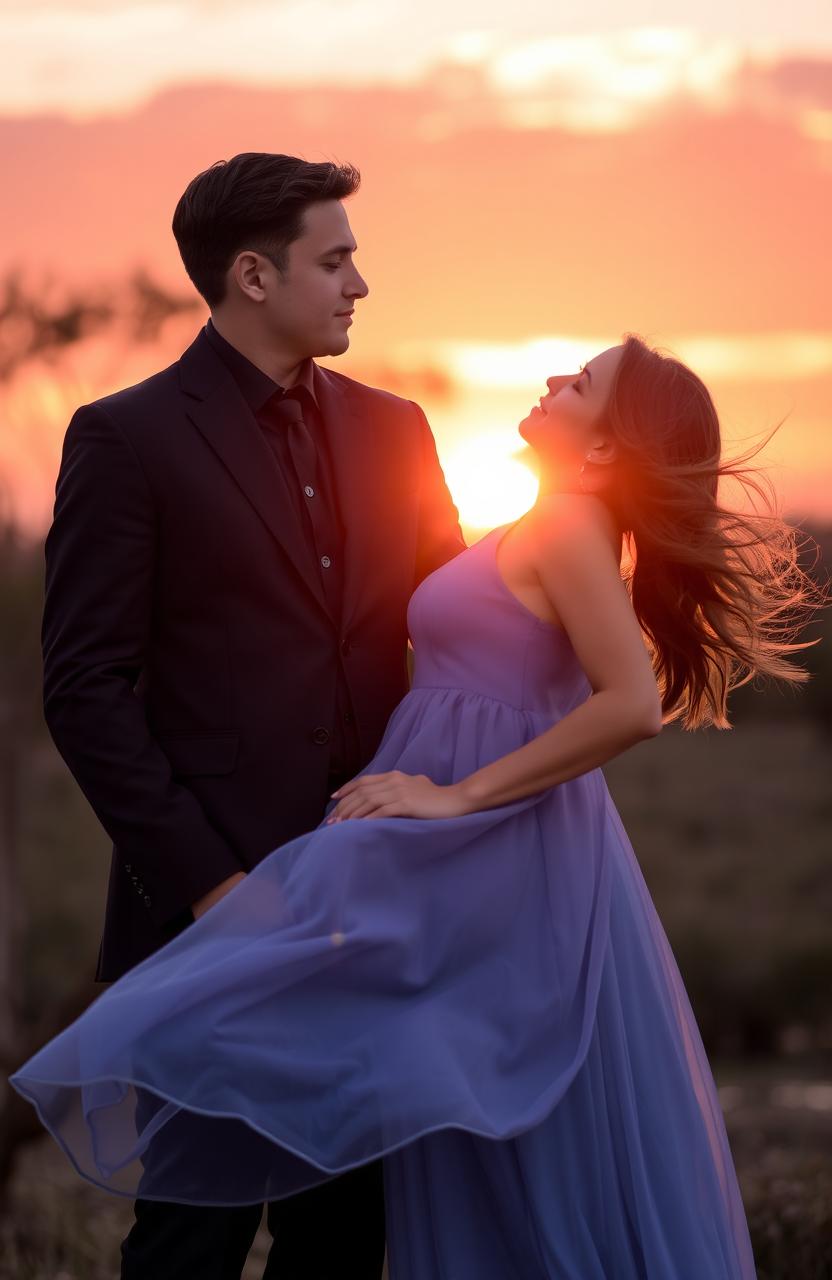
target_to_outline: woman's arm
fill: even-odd
[[[540,501],[534,511],[533,532],[537,550],[535,567],[542,585],[564,627],[593,690],[588,699],[534,739],[452,785],[438,786],[424,775],[409,775],[396,771],[354,779],[333,794],[340,800],[327,821],[353,817],[409,816],[422,817],[453,816],[498,806],[547,789],[599,766],[640,740],[658,734],[662,723],[660,699],[649,655],[620,572],[617,535],[607,508],[593,495],[556,494]]]
[[[591,495],[555,494],[541,502],[534,521],[538,551],[536,569],[545,592],[562,623],[594,691],[588,699],[531,742],[470,775],[459,785],[475,810],[509,802],[560,783],[599,766],[640,740],[658,734],[662,724],[660,700],[649,655],[622,578],[611,517],[601,500]]]

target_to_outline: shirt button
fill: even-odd
[[[342,654],[346,655],[352,650],[353,646],[352,642],[349,640],[344,640],[341,646],[341,650]]]
[[[307,497],[313,497],[315,492],[313,487],[307,484],[304,488],[304,492]]]
[[[321,562],[322,566],[326,568],[330,567],[331,563],[331,558],[327,555],[323,555],[321,558]]]
[[[313,740],[316,744],[323,745],[330,741],[330,731],[325,727],[319,726],[314,729],[312,735]]]
[[[344,721],[347,723],[353,723],[353,716],[351,712],[346,712],[344,715]]]

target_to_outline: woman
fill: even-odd
[[[389,1268],[392,1280],[678,1280],[747,1280],[755,1274],[747,1227],[714,1083],[676,963],[598,766],[670,721],[726,727],[729,688],[760,674],[797,682],[807,677],[787,659],[814,590],[796,562],[795,532],[777,518],[729,512],[716,498],[719,477],[748,471],[721,463],[718,419],[706,387],[688,368],[630,336],[591,359],[579,376],[558,377],[519,428],[541,462],[540,497],[529,514],[491,533],[424,580],[411,598],[408,619],[415,655],[413,687],[394,712],[374,760],[338,793],[319,827],[275,850],[190,928],[126,974],[10,1078],[85,1178],[114,1193],[198,1204],[244,1204],[279,1198],[383,1155]],[[625,586],[620,567],[625,535],[632,555]]]

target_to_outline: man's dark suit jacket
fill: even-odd
[[[287,484],[240,389],[202,331],[177,362],[140,383],[78,408],[67,429],[56,489],[54,519],[47,536],[43,640],[45,717],[57,747],[113,843],[105,920],[95,979],[111,982],[192,922],[191,904],[231,874],[254,867],[272,849],[320,823],[328,798],[327,774],[337,666],[343,662],[365,764],[372,758],[391,712],[408,690],[406,609],[409,597],[421,579],[466,548],[425,415],[416,404],[315,365],[347,537],[343,618],[339,627],[327,611],[314,554],[292,509]]]

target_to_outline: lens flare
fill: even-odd
[[[447,483],[460,512],[461,523],[473,529],[489,529],[518,518],[534,504],[539,482],[528,466],[514,456],[518,449],[516,438],[494,435],[472,438],[452,448],[443,463]]]

